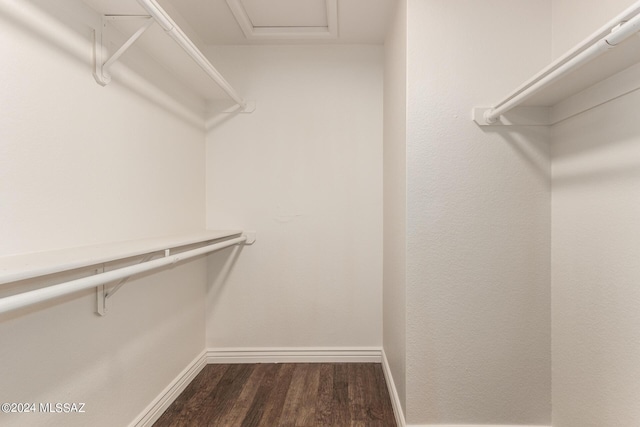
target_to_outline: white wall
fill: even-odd
[[[553,192],[552,205],[552,251],[553,423],[554,427],[632,426],[640,424],[640,364],[640,299],[638,254],[640,250],[640,192],[640,126],[637,119],[637,112],[640,105],[640,94],[635,92],[553,126],[552,135]],[[556,0],[554,4],[554,44],[561,46],[580,33],[584,37],[631,4],[631,1],[583,2]],[[576,9],[579,2],[582,7],[579,14],[567,13],[571,9]]]
[[[105,89],[96,84],[91,73],[92,47],[90,27],[98,16],[84,9],[85,21],[76,21],[72,12],[83,12],[81,3],[60,0],[54,9],[60,14],[52,17],[43,7],[51,7],[51,3],[5,2],[0,8],[0,54],[4,59],[0,68],[0,250],[1,255],[163,235],[204,227],[204,131],[194,128],[116,81]],[[88,291],[0,317],[0,356],[0,402],[86,402],[85,415],[0,414],[2,426],[44,425],[49,426],[101,426],[128,425],[204,348],[204,298],[206,263],[202,260],[131,280],[112,299],[111,313],[103,319],[95,315],[95,292]],[[81,274],[76,272],[55,278],[62,281]],[[14,285],[4,285],[0,292],[15,291]]]
[[[633,425],[640,424],[640,406],[637,399],[640,394],[640,312],[638,308],[640,301],[638,254],[640,250],[640,226],[637,220],[640,215],[640,128],[636,113],[640,104],[640,96],[637,92],[554,126],[553,132],[553,258],[553,418],[555,427]]]
[[[21,44],[8,35],[3,38],[0,46],[11,61],[4,61],[2,85],[2,113],[0,171],[0,214],[4,220],[0,222],[0,255],[146,237],[158,233],[171,234],[191,229],[204,223],[204,167],[202,139],[203,132],[169,116],[155,104],[117,82],[107,87],[100,87],[92,77],[92,48],[90,25],[94,25],[98,16],[79,2],[67,0],[53,6],[29,1],[20,7],[7,4],[0,10],[7,30],[20,37]],[[67,15],[76,12],[75,21]],[[21,20],[20,10],[24,12],[25,20]],[[159,117],[170,117],[162,122]]]
[[[246,46],[210,48],[206,53],[246,98],[258,100],[255,113],[220,120],[210,131],[207,138],[207,223],[209,227],[236,227],[258,231],[258,243],[238,256],[232,273],[212,276],[207,301],[207,346],[212,347],[338,347],[345,348],[381,346],[382,268],[382,46]],[[217,258],[211,262],[221,270],[224,260]]]
[[[469,0],[409,0],[408,4],[407,93],[407,353],[407,422],[414,424],[550,424],[550,412],[550,168],[547,130],[538,128],[480,129],[470,119],[472,106],[490,105],[550,61],[550,1],[528,0],[493,0],[480,2]]]
[[[383,298],[383,346],[403,411],[406,409],[406,352],[405,348],[406,328],[406,208],[406,119],[407,115],[406,106],[406,43],[407,29],[406,0],[396,2],[396,10],[385,43],[384,106],[384,229]]]

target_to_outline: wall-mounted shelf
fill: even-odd
[[[81,247],[0,257],[0,284],[18,281],[89,266],[142,255],[167,249],[221,239],[239,236],[243,232],[236,230],[225,230],[223,231],[207,231],[175,236],[170,236]]]
[[[632,77],[637,74],[636,66],[640,61],[640,0],[614,18],[589,37],[524,83],[501,101],[491,107],[476,107],[472,113],[472,119],[481,126],[524,125],[551,125],[595,106],[601,104],[640,87],[640,80]],[[602,89],[609,86],[606,81],[619,80],[618,88],[603,94]]]
[[[255,233],[235,230],[206,231],[181,235],[106,244],[0,257],[0,285],[36,278],[97,265],[96,274],[78,279],[0,298],[0,313],[6,312],[82,290],[94,287],[98,289],[98,313],[104,315],[106,311],[106,301],[124,282],[129,276],[171,265],[188,259],[239,244],[253,244],[255,240]],[[104,272],[103,263],[144,256],[141,263]],[[200,245],[195,249],[183,249],[191,245]],[[108,284],[116,289],[109,290],[103,286]],[[152,260],[154,254],[160,258]]]
[[[132,1],[125,4],[120,1],[98,0],[83,0],[91,7],[103,16],[102,23],[95,36],[95,77],[97,82],[104,86],[111,81],[110,68],[134,43],[147,53],[172,74],[206,104],[220,104],[230,100],[239,107],[227,111],[238,112],[252,112],[255,108],[255,101],[245,101],[214,66],[210,62],[191,39],[162,7],[154,0],[144,0]],[[193,37],[197,36],[191,32]]]

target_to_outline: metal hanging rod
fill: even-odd
[[[251,244],[255,239],[251,236],[245,235],[238,237],[162,258],[78,279],[47,287],[0,298],[0,314],[11,311],[87,289],[96,287],[144,272],[161,268],[195,257],[223,249],[232,246],[246,243]]]
[[[225,92],[233,100],[245,110],[247,106],[247,103],[212,65],[202,53],[185,34],[157,2],[156,0],[138,0],[139,4],[154,18],[167,34],[171,36],[193,59]]]
[[[99,84],[105,85],[110,82],[109,68],[150,26],[153,22],[157,22],[162,28],[194,61],[239,107],[241,112],[252,112],[255,108],[255,104],[246,102],[209,61],[204,55],[173,20],[155,0],[137,0],[150,16],[150,19],[125,42],[110,58],[103,60],[103,46],[102,33],[105,27],[103,22],[100,34],[96,34],[96,64],[95,77]],[[110,19],[126,19],[133,17],[121,16],[114,16]]]
[[[610,21],[586,39],[531,78],[492,108],[485,111],[483,116],[486,124],[493,124],[497,122],[499,117],[520,104],[557,80],[610,49],[614,48],[628,38],[640,31],[640,1],[638,1]]]

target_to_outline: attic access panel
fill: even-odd
[[[287,39],[291,40],[302,39],[335,39],[338,35],[337,8],[337,0],[271,0],[267,2],[263,0],[226,0],[229,7],[247,39],[257,40],[262,39],[266,40]]]

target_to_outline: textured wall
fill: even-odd
[[[553,170],[552,205],[552,320],[553,427],[631,426],[640,424],[640,366],[640,318],[638,308],[640,304],[638,255],[640,251],[640,228],[637,219],[640,215],[640,129],[637,118],[640,95],[635,92],[557,124],[552,131],[552,166]],[[584,2],[572,0],[554,0],[553,39],[555,56],[587,36],[634,2],[630,0],[619,0],[603,2]]]
[[[383,345],[400,401],[404,411],[406,399],[406,353],[405,349],[406,327],[406,213],[406,97],[406,1],[397,1],[395,13],[385,44],[384,115],[384,240],[383,289]]]
[[[550,355],[550,168],[547,130],[538,128],[480,129],[469,118],[473,106],[491,105],[548,62],[550,55],[550,1],[496,0],[479,2],[468,0],[413,0],[408,2],[407,245],[407,421],[416,424],[550,424]]]
[[[144,237],[161,233],[170,234],[204,224],[204,148],[201,144],[203,132],[172,117],[162,120],[168,114],[150,100],[139,95],[135,90],[116,81],[108,87],[100,87],[92,77],[92,36],[90,26],[98,16],[88,11],[81,17],[92,21],[72,19],[69,13],[82,11],[82,3],[68,0],[57,3],[51,10],[62,16],[50,16],[48,11],[25,1],[26,18],[23,22],[10,13],[22,8],[6,4],[1,15],[8,35],[2,38],[0,46],[8,59],[2,69],[2,107],[0,189],[0,234],[0,255]],[[125,68],[117,63],[116,71]]]
[[[234,83],[247,99],[257,99],[256,112],[214,122],[207,138],[207,222],[210,227],[236,227],[258,230],[258,243],[240,255],[231,274],[212,277],[208,298],[207,339],[208,347],[380,347],[382,331],[382,46],[255,46],[211,48],[208,53],[225,75],[233,76]]]
[[[82,3],[60,0],[52,9],[60,15],[52,16],[36,2],[4,2],[0,8],[0,54],[4,59],[0,72],[0,254],[28,252],[175,233],[179,231],[204,227],[204,132],[184,123],[136,92],[115,81],[109,88],[97,85],[92,76],[92,38],[89,26],[97,22],[97,15],[84,9],[86,21],[77,19],[83,10]],[[4,426],[123,426],[132,421],[204,348],[204,292],[206,265],[202,259],[173,269],[133,279],[112,298],[111,314],[103,318],[95,316],[95,291],[87,291],[0,317],[0,356],[0,402],[85,402],[84,415],[0,414],[0,424]],[[60,282],[78,276],[78,271],[56,277]],[[15,291],[13,285],[3,285],[0,292]],[[51,2],[42,2],[43,7],[52,7]]]
[[[553,129],[553,192],[552,210],[553,320],[553,427],[568,427],[631,426],[640,424],[640,364],[640,300],[638,255],[640,251],[640,191],[640,128],[636,113],[640,104],[640,96],[637,92],[558,124]]]

